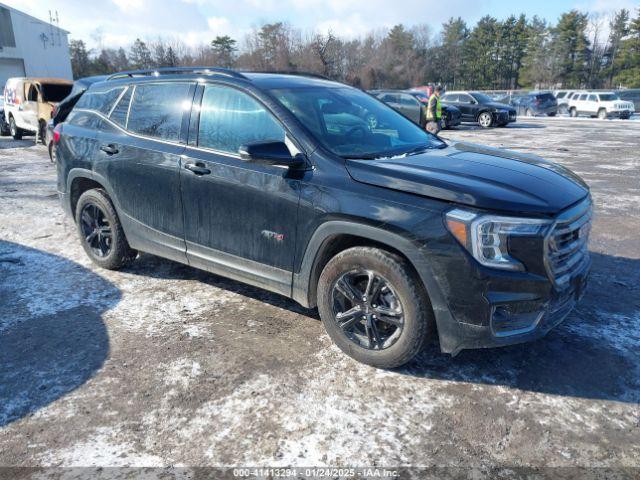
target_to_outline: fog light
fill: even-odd
[[[493,307],[491,319],[492,329],[495,336],[502,337],[527,333],[535,329],[545,312],[539,302],[518,302],[518,303],[498,305]]]

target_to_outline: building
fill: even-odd
[[[68,32],[50,23],[43,21],[0,3],[0,93],[7,79],[11,77],[52,77],[72,79],[72,73],[68,42]]]

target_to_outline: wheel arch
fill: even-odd
[[[102,176],[90,170],[81,168],[74,168],[69,173],[67,179],[67,187],[69,207],[69,211],[72,217],[75,221],[75,211],[78,200],[82,194],[88,190],[98,188],[105,190],[113,203],[114,200],[107,182]]]
[[[299,271],[293,275],[292,290],[292,298],[305,307],[312,308],[317,304],[317,287],[319,276],[327,262],[339,252],[354,246],[376,246],[401,256],[416,274],[429,298],[435,318],[442,351],[451,352],[455,350],[458,340],[457,324],[453,318],[428,261],[421,249],[414,243],[400,234],[369,225],[350,221],[337,220],[325,222],[317,228],[307,245]]]

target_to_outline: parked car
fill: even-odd
[[[141,250],[288,296],[309,309],[317,305],[323,323],[332,340],[351,357],[377,367],[394,367],[412,360],[427,340],[439,338],[441,351],[456,355],[461,349],[506,345],[540,338],[563,320],[583,294],[590,263],[587,245],[592,205],[588,186],[575,174],[564,167],[530,155],[465,143],[449,144],[416,125],[398,112],[358,89],[332,81],[298,75],[239,72],[223,69],[193,67],[122,73],[90,86],[65,121],[55,127],[59,195],[64,209],[74,218],[81,244],[93,263],[112,270],[131,263]],[[348,117],[353,127],[343,128]]]
[[[494,126],[506,126],[508,123],[516,121],[516,111],[512,106],[505,104],[496,102],[487,95],[479,92],[458,91],[446,92],[442,97],[442,103],[448,106],[456,106],[461,112],[461,118],[462,122],[469,122],[478,123],[481,127],[486,128]]]
[[[557,101],[558,107],[558,113],[568,113],[568,102],[575,90],[554,90],[553,94]]]
[[[522,116],[534,116],[539,115],[556,116],[558,109],[558,102],[551,92],[539,92],[535,91],[515,98],[514,97],[512,105],[516,108],[517,115]]]
[[[20,139],[24,135],[30,133],[37,133],[40,139],[44,144],[46,135],[46,122],[51,119],[55,105],[70,93],[72,86],[72,82],[67,80],[52,78],[32,78],[17,77],[8,79],[4,89],[5,114],[10,127],[10,132],[14,139]]]
[[[621,100],[618,95],[612,92],[581,92],[583,93],[573,95],[569,102],[569,112],[572,117],[576,117],[579,115],[588,115],[592,117],[597,117],[601,119],[605,119],[613,117],[617,118],[628,119],[636,108],[632,102]]]
[[[426,114],[426,108],[429,98],[423,91],[417,90],[374,90],[369,92],[423,128],[425,128],[427,123]],[[461,111],[455,107],[442,105],[442,129],[448,129],[461,124]]]
[[[4,109],[4,100],[1,96],[0,99],[0,135],[2,136],[6,136],[10,134],[9,126],[6,120]]]
[[[624,90],[620,90],[616,92],[621,100],[632,102],[634,105],[634,109],[635,113],[640,113],[640,89],[626,89]]]
[[[88,88],[92,84],[97,82],[106,80],[107,76],[96,76],[86,77],[79,79],[74,82],[70,93],[54,107],[52,114],[53,118],[47,122],[45,138],[45,143],[47,146],[50,160],[55,164],[54,133],[54,129],[57,124],[64,121],[82,95]]]

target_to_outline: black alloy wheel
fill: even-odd
[[[331,295],[333,316],[338,326],[351,341],[363,348],[373,350],[382,350],[389,347],[395,343],[402,333],[404,325],[404,316],[403,309],[398,296],[391,285],[384,277],[371,270],[358,269],[347,272],[340,276],[334,284]]]
[[[93,203],[87,203],[84,206],[80,215],[81,223],[81,228],[86,244],[95,255],[100,258],[105,258],[111,253],[113,236],[111,226],[104,211],[97,205]]]

